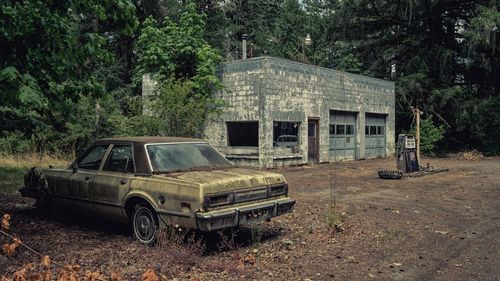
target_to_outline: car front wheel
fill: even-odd
[[[158,227],[157,216],[155,212],[148,205],[144,203],[140,203],[135,206],[133,215],[132,220],[132,224],[135,237],[142,243],[149,245],[152,245],[155,241],[157,233]]]

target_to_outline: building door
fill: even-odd
[[[309,119],[308,122],[308,163],[318,163],[319,159],[319,128],[318,124],[319,120],[317,119]]]
[[[349,160],[354,160],[356,157],[356,120],[357,112],[331,111],[330,116],[330,126],[329,130],[330,148],[330,161]]]
[[[365,158],[377,158],[386,156],[386,115],[382,114],[378,114],[366,113],[365,124]]]

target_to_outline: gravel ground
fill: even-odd
[[[108,276],[113,272],[119,272],[125,280],[139,280],[146,269],[153,269],[166,280],[404,280],[500,280],[500,158],[488,158],[478,161],[467,161],[454,158],[438,159],[423,159],[433,166],[450,168],[448,172],[398,180],[381,180],[375,172],[380,168],[394,168],[394,159],[381,159],[285,168],[276,170],[286,176],[290,186],[290,196],[297,200],[295,211],[258,227],[241,229],[234,232],[203,234],[195,232],[167,233],[162,245],[151,247],[143,246],[133,240],[128,226],[99,219],[64,215],[43,217],[31,206],[32,202],[14,194],[0,194],[0,212],[12,215],[10,232],[16,234],[23,242],[57,262],[64,264],[79,264],[85,270],[100,271]],[[9,275],[27,263],[40,261],[39,257],[19,247],[11,258],[0,254],[0,275]],[[0,242],[5,243],[9,240],[1,236]],[[55,273],[59,269],[52,264],[52,269]]]

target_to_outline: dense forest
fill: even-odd
[[[500,40],[499,35],[500,17],[498,0],[343,0],[231,0],[197,1],[165,0],[78,0],[68,1],[46,0],[3,0],[0,5],[0,150],[4,153],[45,152],[76,152],[95,138],[122,135],[199,135],[200,125],[208,114],[221,111],[225,105],[210,94],[223,88],[217,77],[217,67],[221,62],[239,59],[241,55],[240,35],[249,34],[249,56],[269,55],[394,81],[396,85],[397,132],[410,130],[413,124],[412,107],[420,107],[429,126],[443,129],[446,137],[438,144],[441,150],[477,149],[490,154],[498,154],[500,150]],[[162,83],[159,102],[151,107],[162,119],[142,115],[141,82],[143,73],[150,73]],[[306,34],[310,36],[312,44],[302,45]]]

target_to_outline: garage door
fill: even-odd
[[[356,153],[356,117],[357,113],[340,111],[330,111],[330,128],[329,132],[330,148],[330,161],[345,160],[354,160]]]
[[[371,158],[386,157],[386,115],[380,114],[376,114],[366,113],[365,130],[365,158]]]

